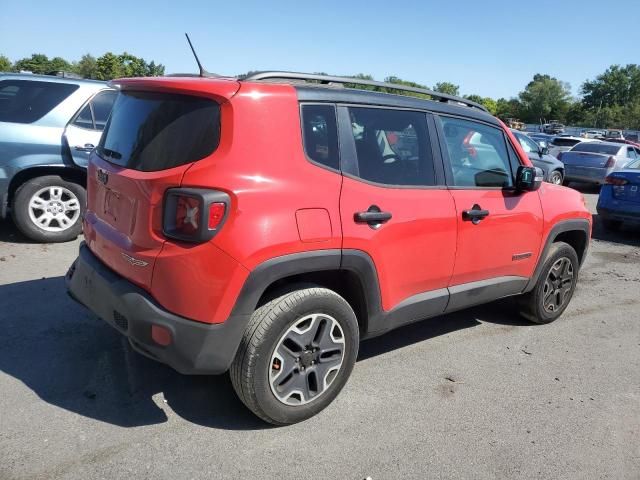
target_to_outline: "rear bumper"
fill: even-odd
[[[579,167],[565,164],[565,179],[571,181],[586,183],[604,184],[606,176],[612,171],[604,168],[586,167]]]
[[[606,219],[637,222],[640,222],[640,205],[634,206],[636,205],[625,208],[618,209],[612,208],[598,207],[597,210],[599,216]]]
[[[181,317],[166,311],[155,302],[148,293],[133,284],[111,270],[92,253],[84,243],[80,247],[79,256],[69,270],[66,277],[66,284],[70,296],[90,310],[128,338],[132,346],[136,351],[170,366],[182,374],[220,374],[229,369],[249,319],[249,315],[231,315],[226,322],[219,324],[206,324]],[[171,341],[166,347],[154,342],[151,334],[153,325],[163,327],[170,332]]]

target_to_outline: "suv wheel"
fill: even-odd
[[[31,179],[22,184],[15,194],[12,211],[13,218],[19,230],[30,239],[40,242],[62,242],[75,239],[81,232],[81,216],[84,211],[86,202],[86,192],[83,187],[75,183],[64,180],[58,176],[51,175]]]
[[[522,315],[529,320],[538,324],[546,324],[554,321],[564,312],[572,297],[576,286],[579,268],[579,261],[575,250],[569,245],[563,242],[558,242],[553,244],[548,253],[536,285],[533,290],[521,296],[520,301]]]
[[[557,185],[562,185],[563,183],[563,176],[561,172],[557,170],[553,170],[549,175],[549,177],[548,182]]]
[[[256,310],[252,316],[230,370],[231,381],[241,401],[254,413],[267,422],[278,425],[295,423],[311,417],[329,405],[345,385],[355,363],[359,344],[359,332],[356,317],[350,305],[340,296],[331,290],[316,287],[298,290],[275,299]]]

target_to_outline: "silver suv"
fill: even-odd
[[[7,218],[10,213],[19,230],[32,240],[43,242],[58,242],[75,239],[81,230],[80,219],[86,204],[86,170],[89,154],[98,143],[117,93],[103,82],[26,74],[0,74],[0,219]]]

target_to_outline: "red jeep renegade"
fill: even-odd
[[[69,294],[126,336],[135,350],[187,374],[220,374],[229,370],[236,393],[249,409],[269,423],[287,424],[304,420],[325,408],[341,392],[355,364],[360,340],[416,321],[509,296],[518,296],[521,314],[535,323],[549,323],[561,315],[571,299],[590,238],[591,217],[579,192],[545,183],[507,127],[472,101],[424,90],[363,80],[268,71],[244,79],[188,77],[140,78],[114,81],[119,93],[101,141],[91,158],[88,174],[88,207],[84,220],[85,242],[67,276]],[[351,88],[355,82],[398,92],[393,94]]]

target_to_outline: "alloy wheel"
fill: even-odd
[[[566,257],[562,257],[555,262],[548,273],[543,290],[543,308],[550,313],[556,312],[564,307],[574,286],[574,271],[572,262]]]
[[[81,210],[80,202],[76,195],[68,189],[60,186],[49,186],[39,190],[31,197],[28,207],[29,219],[39,228],[48,232],[60,232],[66,230],[74,225],[80,216]]]
[[[282,336],[274,349],[269,366],[269,382],[272,392],[279,401],[287,405],[297,406],[306,404],[316,399],[325,393],[337,376],[343,363],[345,352],[345,339],[343,329],[335,318],[323,313],[313,313],[305,316],[295,321]]]

